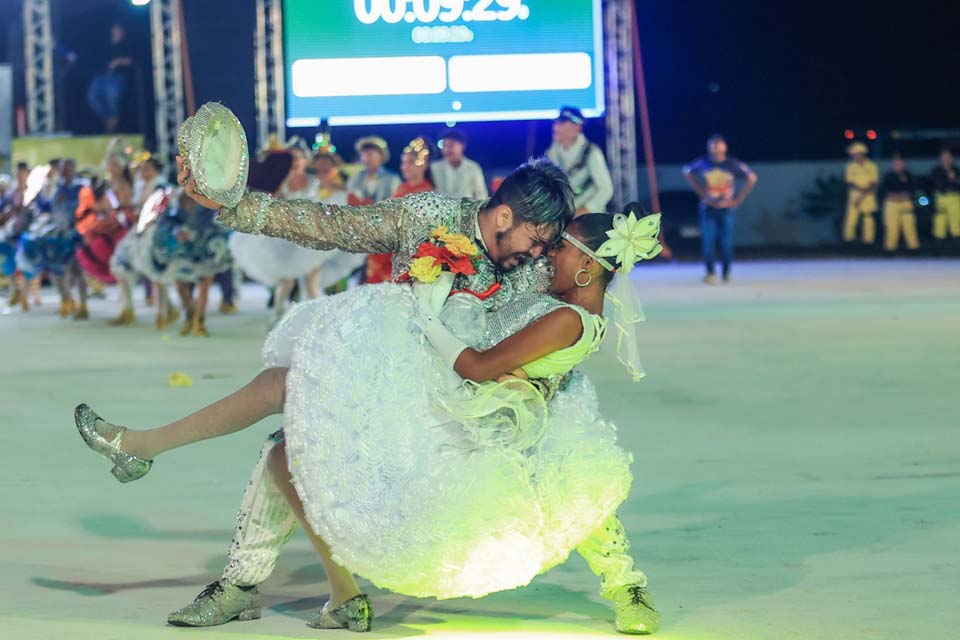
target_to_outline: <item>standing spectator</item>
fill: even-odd
[[[431,170],[437,191],[453,198],[486,199],[489,195],[482,169],[479,164],[465,157],[465,152],[467,141],[465,134],[458,129],[452,128],[444,131],[440,139],[443,159],[432,163]]]
[[[933,236],[937,239],[942,240],[947,238],[948,234],[954,238],[960,237],[960,172],[954,163],[954,157],[952,151],[945,147],[940,154],[940,165],[933,169],[930,178],[934,193],[936,208],[933,221]]]
[[[869,246],[875,242],[876,230],[875,214],[878,210],[876,191],[879,180],[878,166],[867,158],[868,147],[863,142],[854,142],[848,147],[847,152],[851,159],[846,166],[845,181],[848,187],[848,202],[843,231],[844,242],[853,242],[856,238],[858,225],[862,222],[862,243]]]
[[[708,154],[697,159],[683,168],[684,176],[701,201],[699,207],[702,232],[703,256],[706,268],[705,283],[713,285],[717,283],[715,271],[715,253],[718,243],[720,248],[723,281],[729,281],[733,257],[734,213],[757,184],[757,176],[746,164],[728,155],[727,141],[720,135],[714,135],[706,141]],[[736,180],[745,181],[742,187],[737,193]]]
[[[118,23],[111,25],[110,45],[102,72],[94,77],[89,87],[87,97],[88,103],[96,114],[103,120],[106,133],[116,132],[119,121],[120,107],[126,90],[130,83],[130,78],[134,62],[134,51],[128,41],[124,27]]]
[[[563,107],[553,126],[553,143],[547,152],[547,157],[566,172],[574,190],[576,214],[605,212],[614,192],[612,180],[603,153],[598,146],[588,141],[583,133],[584,117],[580,110],[572,107]]]
[[[883,220],[885,228],[885,238],[884,247],[887,252],[894,252],[898,248],[901,231],[909,251],[919,249],[915,210],[913,202],[916,189],[916,181],[912,174],[907,170],[905,161],[901,154],[895,153],[892,158],[891,171],[885,174],[880,188],[883,200]]]
[[[347,190],[352,196],[350,204],[355,205],[372,204],[390,198],[401,182],[399,176],[383,167],[390,157],[389,149],[386,141],[378,136],[367,136],[357,141],[355,149],[359,156],[364,169],[350,178],[347,184]]]

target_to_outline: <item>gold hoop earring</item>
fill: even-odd
[[[582,269],[577,271],[575,275],[574,279],[576,286],[583,288],[589,286],[592,282],[592,277],[591,275],[585,283],[581,283],[579,279],[580,274],[587,273],[587,269]]]

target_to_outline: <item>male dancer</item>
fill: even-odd
[[[556,238],[565,220],[573,214],[573,195],[567,179],[557,167],[545,161],[533,161],[510,174],[490,200],[454,200],[432,193],[385,201],[378,205],[346,207],[304,202],[285,202],[260,193],[247,194],[236,208],[226,209],[197,193],[188,171],[182,168],[177,179],[201,205],[220,209],[219,222],[238,231],[280,237],[318,249],[340,249],[353,252],[393,253],[394,275],[406,271],[418,245],[441,220],[451,229],[474,237],[484,252],[475,276],[459,276],[453,287],[473,290],[492,309],[524,291],[545,290],[550,279],[539,260]],[[261,604],[257,585],[268,577],[278,560],[281,549],[296,529],[297,519],[266,470],[267,453],[284,438],[281,431],[269,436],[243,498],[226,568],[221,578],[204,589],[191,604],[169,615],[168,623],[183,626],[214,626],[236,619],[258,618]],[[616,628],[623,633],[653,633],[660,625],[660,615],[652,608],[644,574],[633,569],[633,560],[627,553],[630,546],[618,517],[612,516],[578,548],[593,572],[601,577],[601,596],[612,602],[616,616]]]

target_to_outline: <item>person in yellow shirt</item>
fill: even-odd
[[[861,239],[864,244],[873,244],[876,237],[876,224],[875,215],[878,210],[876,190],[879,179],[879,171],[877,165],[867,158],[868,147],[862,142],[855,142],[848,147],[847,151],[852,160],[846,165],[845,180],[848,187],[848,199],[846,215],[843,230],[843,238],[845,242],[852,242],[856,239],[858,226],[862,223]]]
[[[936,209],[933,221],[933,236],[939,240],[945,240],[949,235],[955,238],[960,237],[960,171],[954,163],[954,157],[952,151],[948,148],[944,148],[940,154],[940,164],[931,172],[930,181],[935,195]]]

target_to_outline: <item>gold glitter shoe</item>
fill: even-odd
[[[120,448],[123,434],[127,431],[125,427],[117,427],[118,431],[112,440],[108,441],[97,431],[95,423],[99,420],[107,424],[87,404],[79,404],[75,410],[75,422],[80,435],[89,448],[109,459],[114,465],[111,471],[115,478],[122,483],[130,482],[141,478],[149,472],[153,462],[126,453]]]
[[[353,632],[370,632],[373,618],[373,610],[367,594],[362,594],[355,597],[336,608],[331,610],[328,601],[320,611],[315,613],[308,622],[307,626],[318,629],[347,629]]]
[[[179,332],[180,336],[189,336],[191,333],[193,325],[193,319],[194,315],[192,312],[188,311],[183,324]]]
[[[193,318],[191,334],[197,337],[208,337],[210,335],[205,326],[205,320],[204,316],[196,315]]]
[[[238,587],[224,578],[210,584],[199,594],[191,604],[169,614],[167,621],[169,625],[189,627],[206,627],[222,625],[233,620],[244,621],[259,619],[261,615],[261,598],[257,587]]]
[[[77,306],[75,302],[71,299],[67,299],[62,301],[59,309],[59,313],[60,317],[65,319],[73,315],[77,311]]]
[[[114,327],[123,326],[131,326],[136,324],[136,318],[132,308],[124,308],[118,316],[108,321],[107,324]]]
[[[221,314],[228,315],[236,314],[238,310],[236,304],[232,303],[221,302],[219,306],[219,310]]]
[[[84,321],[89,319],[89,313],[87,308],[85,304],[82,304],[77,307],[77,312],[73,315],[73,320],[80,321]]]
[[[647,589],[638,585],[629,585],[620,588],[612,594],[613,607],[615,612],[615,626],[617,631],[624,634],[641,635],[647,635],[655,633],[661,625],[661,616],[654,608]]]

